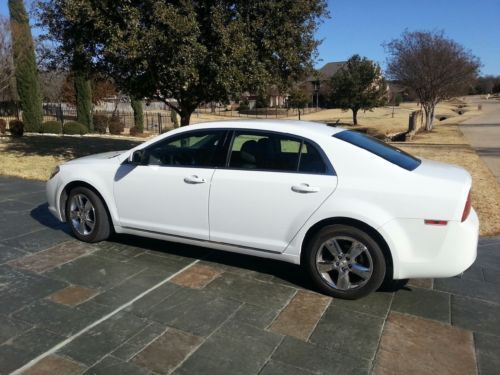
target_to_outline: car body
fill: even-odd
[[[280,120],[211,122],[175,129],[125,152],[112,152],[75,159],[59,166],[55,174],[47,183],[47,196],[50,211],[61,221],[70,221],[78,238],[91,242],[102,239],[75,230],[95,225],[95,210],[85,225],[85,192],[69,203],[72,189],[82,187],[91,190],[103,203],[112,231],[150,237],[303,264],[305,253],[315,258],[317,272],[331,288],[323,291],[336,296],[335,288],[343,271],[358,265],[344,262],[347,248],[365,248],[365,265],[371,265],[373,272],[378,257],[382,256],[384,263],[375,283],[380,285],[381,278],[389,276],[394,279],[445,277],[460,274],[475,261],[479,223],[476,213],[470,206],[471,176],[460,167],[427,160],[420,160],[360,133],[312,122]],[[340,297],[356,298],[368,292],[353,293],[364,286],[347,280]],[[305,249],[324,235],[323,250]],[[320,271],[320,267],[342,267],[341,271]],[[333,230],[333,242],[328,241],[328,230]],[[328,280],[333,272],[338,281]],[[101,237],[110,234],[105,229]],[[330,250],[332,242],[338,248]],[[370,247],[378,248],[374,254]]]

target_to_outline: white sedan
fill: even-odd
[[[47,184],[47,196],[50,210],[59,220],[69,222],[75,236],[84,242],[104,241],[112,232],[133,234],[280,260],[302,265],[320,291],[335,297],[354,299],[375,291],[386,277],[392,279],[447,277],[459,274],[468,268],[476,258],[479,222],[470,202],[471,176],[463,169],[455,166],[417,158],[361,133],[311,122],[285,121],[231,121],[192,125],[168,132],[125,152],[114,152],[78,158],[57,167]]]

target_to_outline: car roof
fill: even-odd
[[[329,126],[323,123],[309,121],[289,120],[267,119],[257,119],[255,120],[234,120],[207,122],[194,124],[187,127],[191,130],[195,129],[225,128],[265,130],[266,131],[276,131],[293,134],[306,137],[312,135],[323,136],[331,136],[346,129],[338,127]]]

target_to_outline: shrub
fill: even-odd
[[[9,126],[10,132],[11,133],[13,137],[22,137],[24,133],[24,124],[22,121],[18,120],[12,120],[9,122]]]
[[[135,136],[143,134],[143,131],[139,128],[135,126],[131,128],[130,129],[130,134],[131,136]]]
[[[112,116],[109,122],[109,130],[110,134],[116,135],[120,135],[124,130],[125,126],[123,122],[121,122],[118,116]]]
[[[243,101],[245,102],[241,102],[239,106],[239,110],[242,111],[249,110],[249,105],[248,101]]]
[[[56,121],[47,121],[42,124],[42,133],[59,134],[63,133],[62,132],[62,124]]]
[[[63,129],[63,133],[69,135],[75,135],[79,134],[82,135],[87,133],[88,131],[87,127],[84,125],[75,121],[69,121],[64,124]]]
[[[6,132],[6,126],[7,124],[5,120],[4,119],[0,119],[0,134],[5,134]]]
[[[93,119],[94,129],[97,133],[101,134],[105,134],[107,130],[109,120],[107,115],[101,114],[94,114]]]

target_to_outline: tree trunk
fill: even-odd
[[[353,125],[358,125],[357,117],[358,109],[352,109],[353,115]]]
[[[180,114],[181,118],[181,127],[186,126],[190,124],[190,117],[191,119],[192,112],[186,112],[182,111]]]
[[[131,106],[133,110],[134,116],[134,127],[141,133],[143,132],[144,128],[144,117],[143,112],[142,101],[139,99],[135,98],[131,98]]]
[[[424,109],[426,121],[425,127],[426,131],[431,131],[433,128],[433,122],[435,105],[433,104],[426,104],[422,106]]]

